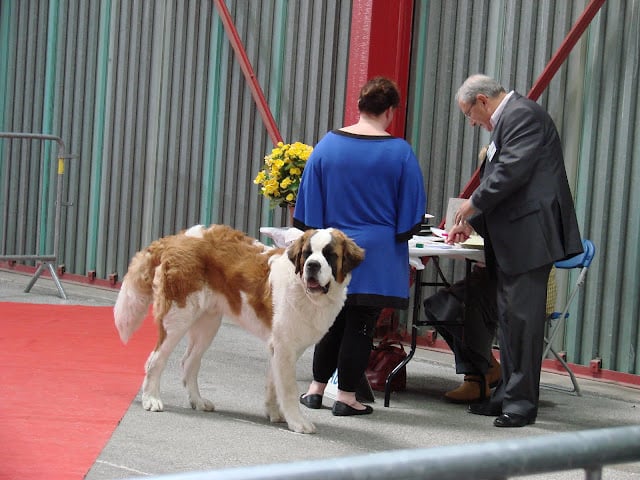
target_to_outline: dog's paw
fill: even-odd
[[[267,417],[271,423],[282,423],[286,421],[284,416],[281,411],[277,403],[271,402],[265,402],[265,409]]]
[[[143,394],[142,399],[142,404],[144,409],[148,411],[160,412],[164,410],[162,399],[149,395]]]
[[[269,411],[267,412],[267,416],[270,422],[273,423],[282,423],[286,421],[284,417],[278,410],[275,411]]]
[[[297,433],[311,434],[316,432],[315,425],[311,422],[303,418],[297,420],[290,420],[287,422],[289,430],[293,431]]]
[[[190,398],[190,402],[191,408],[196,410],[203,411],[212,412],[210,411],[215,411],[215,405],[209,400],[200,397],[193,399]]]

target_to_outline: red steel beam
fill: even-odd
[[[393,79],[397,84],[401,92],[401,109],[390,126],[389,131],[394,136],[405,137],[407,95],[409,81],[412,23],[413,19],[413,0],[352,0],[352,13],[344,122],[345,126],[357,122],[359,114],[357,104],[360,89],[365,82],[375,76],[381,75]]]
[[[606,0],[592,0],[587,6],[582,14],[577,21],[543,71],[534,84],[527,96],[533,100],[537,100],[542,93],[548,86],[555,74],[566,59],[573,48],[602,6]],[[469,198],[480,182],[480,169],[478,168],[463,189],[459,198]]]
[[[549,84],[554,76],[573,48],[602,6],[606,0],[592,0],[587,6],[582,14],[574,26],[565,38],[554,56],[549,62],[529,92],[528,97],[533,100],[536,101]]]
[[[226,5],[224,0],[213,0],[233,49],[238,59],[241,69],[248,84],[252,95],[272,141],[274,145],[283,140],[253,69]]]

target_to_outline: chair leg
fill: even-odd
[[[548,384],[540,385],[546,388],[564,392],[569,393],[575,393],[576,396],[581,396],[581,392],[575,375],[567,363],[553,348],[549,348],[549,350],[560,363],[570,376],[571,381],[573,385],[573,389],[570,389]]]

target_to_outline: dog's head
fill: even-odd
[[[351,239],[341,231],[337,229],[330,228],[317,230],[308,230],[289,247],[287,253],[290,260],[294,265],[296,274],[299,274],[305,286],[307,292],[311,294],[326,294],[329,290],[332,281],[342,284],[348,277],[350,272],[363,261],[365,252]]]

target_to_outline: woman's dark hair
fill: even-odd
[[[375,77],[370,80],[361,88],[358,103],[358,111],[378,116],[390,107],[398,107],[400,100],[400,96],[398,88],[394,81],[384,77]]]

